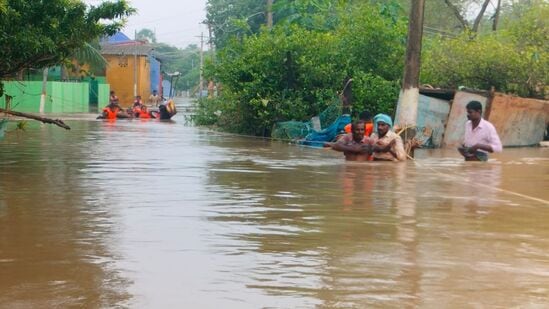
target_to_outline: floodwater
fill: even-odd
[[[549,305],[549,149],[535,148],[506,149],[486,163],[463,162],[453,150],[421,150],[416,153],[417,160],[404,163],[346,163],[338,152],[300,147],[283,143],[218,133],[188,125],[182,112],[171,122],[127,120],[112,123],[93,119],[93,115],[75,117],[67,121],[72,131],[30,122],[26,132],[10,132],[0,143],[0,308],[403,308],[540,308]]]

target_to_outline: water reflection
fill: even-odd
[[[88,188],[81,186],[78,170],[82,167],[81,163],[66,159],[66,151],[76,158],[88,155],[81,147],[82,133],[88,131],[84,124],[69,142],[65,134],[54,129],[32,127],[25,134],[8,136],[0,149],[1,164],[0,169],[0,279],[0,303],[7,308],[31,308],[39,304],[44,307],[111,307],[126,300],[129,296],[125,290],[127,282],[113,267],[114,252],[108,250],[114,215],[105,205],[93,205],[84,197],[92,194]],[[73,144],[69,149],[65,143]]]
[[[501,266],[513,263],[515,246],[524,240],[513,219],[516,207],[533,207],[544,217],[548,210],[501,191],[503,162],[497,160],[481,165],[464,163],[458,158],[427,160],[404,164],[379,163],[361,164],[337,161],[329,154],[317,153],[322,159],[301,156],[298,162],[283,164],[301,150],[285,149],[279,154],[271,154],[272,149],[262,149],[259,155],[255,150],[237,148],[230,160],[212,163],[209,169],[209,184],[223,194],[209,212],[210,219],[223,225],[222,240],[216,239],[217,253],[238,256],[221,271],[228,272],[237,268],[240,275],[236,281],[245,283],[247,287],[260,290],[277,300],[284,299],[282,307],[287,304],[333,308],[384,306],[412,307],[423,306],[436,306],[449,297],[449,304],[485,305],[506,303],[509,299],[495,291],[490,298],[479,297],[486,289],[491,290],[496,286],[506,291],[513,289],[521,292],[513,298],[519,304],[530,296],[532,285],[542,292],[548,278],[544,272],[535,274],[526,266],[514,267],[512,274],[502,275],[507,269]],[[535,252],[548,245],[546,240],[547,230],[538,226],[528,234],[542,247],[535,247]],[[472,276],[479,282],[479,290],[467,291]],[[530,281],[529,287],[513,282],[513,277]],[[491,287],[483,284],[493,277],[502,279]],[[493,251],[499,252],[499,258],[493,258]],[[540,265],[549,263],[546,255]],[[456,294],[450,291],[454,288],[462,289]],[[230,248],[218,245],[230,242]],[[498,235],[496,226],[505,233]],[[491,272],[504,271],[496,276]],[[497,250],[502,245],[505,251]]]
[[[396,163],[378,162],[361,163],[345,162],[339,153],[217,133],[187,126],[178,119],[171,123],[133,121],[101,122],[92,119],[73,120],[70,134],[54,128],[34,126],[20,136],[10,135],[0,143],[0,305],[5,307],[256,308],[270,307],[285,308],[452,307],[517,307],[526,304],[542,307],[549,301],[549,259],[548,198],[549,152],[542,149],[510,149],[482,164],[464,163],[455,151],[427,150],[417,151],[417,162]]]

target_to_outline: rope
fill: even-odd
[[[495,190],[504,193],[517,196],[523,198],[538,202],[549,206],[549,201],[542,199],[523,194],[508,190],[490,186],[480,183],[467,183],[473,186],[486,188]],[[408,151],[406,151],[406,155],[408,159],[412,160],[415,164],[421,167],[426,168],[434,172],[439,175],[450,178],[460,180],[457,176],[449,175],[450,174],[440,172],[428,166],[423,165],[416,160],[411,156],[410,156]],[[397,133],[399,135],[411,128],[415,128],[415,125],[411,125],[403,128]],[[415,139],[413,138],[409,140],[411,142]]]
[[[542,199],[523,194],[512,191],[491,186],[480,183],[468,182],[466,184],[477,187],[481,187],[498,191],[504,193],[517,196],[522,198],[527,199],[538,202],[545,205],[549,206],[549,201]],[[423,168],[426,168],[437,174],[446,178],[450,178],[454,180],[462,180],[456,176],[446,173],[440,172],[433,168],[424,165],[420,163],[412,157],[407,154],[407,157],[411,160],[417,165]]]

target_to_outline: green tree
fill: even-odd
[[[137,40],[144,40],[150,43],[157,43],[156,35],[155,34],[152,30],[144,28],[145,29],[141,29],[136,35]]]
[[[208,0],[206,8],[207,12],[206,18],[206,22],[211,28],[214,37],[213,41],[217,49],[221,49],[226,45],[230,38],[237,37],[241,38],[246,35],[254,33],[258,33],[262,25],[266,24],[266,1],[262,0]]]
[[[332,29],[338,24],[339,16],[337,13],[338,8],[344,4],[337,0],[302,0],[298,1],[294,0],[278,0],[274,2],[273,9],[275,17],[275,22],[280,23],[298,25],[307,29],[325,30]],[[347,5],[352,6],[353,1],[348,1]]]
[[[201,101],[198,124],[216,124],[226,129],[244,133],[260,135],[266,134],[275,122],[291,120],[303,121],[320,113],[334,102],[338,102],[337,92],[341,90],[344,80],[348,77],[354,78],[355,106],[359,111],[366,109],[372,112],[393,112],[398,93],[398,80],[401,76],[406,29],[404,20],[385,12],[382,7],[358,3],[351,8],[345,3],[334,9],[339,21],[334,29],[313,29],[297,24],[278,23],[271,31],[265,31],[240,38],[234,38],[218,53],[216,62],[209,66],[207,72],[208,76],[221,83],[223,96],[219,100]]]
[[[82,1],[68,0],[52,0],[48,1],[34,0],[9,0],[2,11],[0,9],[0,43],[3,47],[0,51],[0,56],[3,60],[0,64],[0,78],[9,77],[21,70],[29,67],[42,68],[58,64],[72,55],[86,43],[105,35],[113,34],[122,28],[125,17],[130,16],[134,11],[125,0],[120,0],[113,2],[104,2],[97,6],[87,6]]]
[[[549,84],[549,4],[540,1],[532,4],[527,9],[521,8],[521,13],[503,23],[505,27],[496,32],[482,33],[474,37],[466,33],[456,38],[449,39],[439,38],[427,42],[423,57],[422,76],[422,82],[438,86],[454,88],[460,86],[489,90],[493,85],[498,91],[511,92],[524,96],[544,97],[545,86]],[[510,16],[511,9],[502,15],[503,20]]]
[[[183,75],[178,80],[176,85],[173,85],[176,90],[190,90],[198,86],[200,69],[200,51],[197,45],[192,44],[183,49],[182,49],[162,43],[153,44],[155,47],[155,55],[159,57],[162,61],[163,71],[171,73],[178,71]]]

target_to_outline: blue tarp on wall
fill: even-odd
[[[153,90],[156,90],[159,94],[160,92],[160,76],[160,62],[156,59],[153,57],[149,56],[150,70],[150,79],[151,83],[150,88],[151,94]]]
[[[163,80],[162,83],[163,93],[163,95],[165,98],[169,98],[170,94],[171,84],[168,80]],[[172,96],[176,95],[172,93]]]

